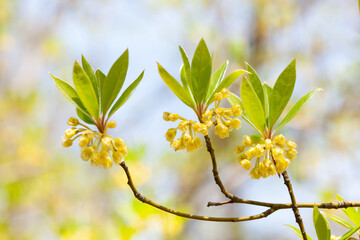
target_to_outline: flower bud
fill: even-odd
[[[214,100],[216,101],[220,101],[224,98],[223,97],[221,93],[215,93],[214,96]]]
[[[173,141],[177,133],[176,129],[175,128],[172,128],[168,129],[168,130],[165,135],[167,141],[171,142],[172,141]]]
[[[177,114],[169,114],[168,118],[169,118],[170,121],[174,122],[179,119],[179,115]]]
[[[70,117],[67,123],[69,124],[67,125],[73,126],[77,126],[79,124],[79,120],[77,118],[71,117]]]
[[[268,150],[272,147],[272,143],[271,139],[266,139],[265,142],[265,148]]]
[[[124,156],[118,151],[114,151],[112,155],[113,161],[116,163],[114,164],[119,164],[122,160],[123,162]]]
[[[79,141],[79,146],[81,147],[85,147],[89,142],[89,138],[88,138],[85,136],[84,136],[80,138]]]
[[[249,160],[245,159],[241,161],[240,162],[241,165],[244,169],[249,170],[251,167],[251,162]]]
[[[72,146],[73,142],[74,141],[68,138],[63,138],[62,145],[62,146],[66,148]]]
[[[65,132],[65,137],[67,138],[71,138],[77,133],[77,129],[67,129]]]
[[[169,117],[170,113],[168,112],[164,112],[163,115],[163,119],[166,121],[170,121]]]
[[[241,145],[239,145],[235,147],[235,153],[238,154],[242,153],[243,152],[245,147]]]
[[[252,145],[252,141],[250,137],[246,135],[244,135],[243,138],[242,144],[246,147],[248,147]]]
[[[286,144],[288,148],[294,149],[298,146],[297,145],[295,142],[291,141],[286,141]]]
[[[239,117],[241,116],[242,110],[240,106],[241,105],[236,104],[232,106],[232,110],[233,114],[235,117]]]
[[[274,142],[279,145],[283,145],[285,142],[285,137],[281,134],[279,135],[278,135],[274,138]]]
[[[173,140],[170,144],[171,147],[176,151],[180,149],[181,143],[179,139],[177,140]]]
[[[241,120],[240,120],[236,118],[235,118],[231,120],[231,127],[235,129],[239,129],[241,126]]]
[[[115,139],[115,140],[114,144],[117,149],[118,147],[118,149],[123,147],[126,146],[123,140],[119,138]]]
[[[111,121],[107,123],[107,127],[111,128],[115,128],[116,126],[116,122],[115,121]]]
[[[291,150],[290,148],[287,152],[287,157],[290,159],[295,159],[298,153],[296,150],[291,148]]]

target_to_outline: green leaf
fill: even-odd
[[[268,128],[269,126],[269,103],[272,91],[272,88],[265,83],[263,84],[264,98],[265,114],[266,124]]]
[[[263,109],[265,109],[265,106],[264,93],[261,81],[258,76],[254,69],[247,63],[246,62],[248,72],[252,74],[250,74],[248,75],[248,79],[250,84],[256,93],[259,99],[262,104]]]
[[[98,82],[95,76],[94,71],[91,66],[87,61],[83,55],[82,56],[82,66],[85,72],[89,78],[92,84],[93,88],[95,91],[98,101],[99,103],[99,89]]]
[[[339,240],[346,240],[348,239],[360,229],[360,225],[358,226],[353,228],[343,235]]]
[[[261,102],[253,88],[251,86],[249,82],[245,77],[242,81],[241,86],[240,92],[245,111],[246,111],[248,116],[251,121],[256,127],[257,129],[261,130],[261,133],[263,133],[265,128],[265,121],[264,110],[263,110]]]
[[[158,63],[157,62],[158,68],[158,70],[161,77],[166,84],[180,100],[184,102],[185,104],[194,109],[195,107],[194,103],[191,98],[191,97],[184,89],[175,78],[174,78]]]
[[[74,65],[73,72],[73,80],[76,91],[81,101],[86,109],[93,117],[98,118],[99,114],[99,106],[95,91],[90,80],[83,69],[82,69],[80,65],[76,60]]]
[[[280,75],[277,80],[273,88],[270,100],[270,104],[269,121],[270,128],[272,128],[278,119],[285,108],[288,102],[291,97],[294,87],[296,79],[296,60],[293,60],[285,69]]]
[[[285,225],[287,226],[292,230],[302,239],[303,239],[302,234],[300,230],[300,229],[297,228],[293,226],[286,224]],[[308,234],[307,236],[308,240],[312,240],[312,239]]]
[[[242,69],[238,69],[233,72],[226,77],[225,78],[216,88],[210,96],[208,100],[207,105],[210,105],[214,100],[214,94],[215,94],[221,91],[222,89],[227,88],[241,75],[245,73],[248,73],[248,71]]]
[[[325,212],[322,213],[331,220],[341,225],[350,229],[352,229],[354,226],[350,223],[339,217],[338,217],[335,215]]]
[[[101,94],[101,101],[102,113],[105,114],[117,97],[117,96],[120,91],[125,80],[126,75],[128,67],[128,63],[129,59],[128,54],[128,48],[116,61],[112,66],[105,80],[102,85]]]
[[[230,104],[232,105],[237,104],[241,106],[242,110],[242,118],[253,127],[261,134],[261,132],[250,120],[245,110],[242,102],[240,98],[234,94],[230,92],[229,97],[227,98]]]
[[[104,82],[106,78],[106,75],[99,69],[97,69],[95,74],[97,79],[100,93],[101,96],[102,87]]]
[[[356,208],[350,207],[349,208],[343,209],[342,210],[353,223],[357,226],[359,226],[360,224],[360,214],[354,209]],[[336,195],[336,196],[339,202],[340,201],[346,201],[343,198],[338,195]]]
[[[211,76],[209,88],[205,99],[205,102],[209,100],[210,96],[212,96],[213,93],[216,87],[220,84],[223,79],[228,66],[229,61],[227,61],[221,65]]]
[[[95,125],[95,122],[86,114],[81,110],[78,108],[76,108],[76,112],[80,119],[81,119],[86,123]]]
[[[276,132],[278,130],[295,117],[296,115],[301,109],[306,102],[311,99],[312,96],[317,92],[322,90],[321,87],[310,92],[301,98],[291,109],[280,123],[276,128]]]
[[[58,78],[57,78],[50,73],[50,75],[55,82],[55,83],[58,88],[64,95],[67,99],[84,113],[90,115],[85,108],[78,95],[74,88],[70,85],[62,80]]]
[[[204,102],[208,89],[210,83],[210,79],[212,70],[212,60],[208,49],[204,40],[201,39],[196,49],[191,63],[191,67],[190,71],[191,75],[191,80],[193,88],[193,92],[195,100],[197,104]]]
[[[316,205],[314,205],[313,216],[313,220],[318,240],[330,240],[331,234],[330,230],[329,225],[326,219],[320,211]]]
[[[117,101],[112,108],[109,113],[109,117],[119,109],[129,98],[138,85],[142,79],[144,74],[144,70],[138,77],[123,93]]]
[[[191,80],[191,72],[189,60],[186,53],[182,48],[183,47],[179,46],[179,49],[182,57],[184,70],[184,76],[185,76],[184,80],[186,81],[186,86],[183,81],[183,84],[184,88],[193,94],[194,94],[193,88]]]
[[[182,65],[180,71],[180,78],[183,86],[186,92],[190,95],[191,95],[191,92],[187,82],[186,74],[184,65]]]

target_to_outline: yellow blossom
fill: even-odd
[[[250,171],[250,176],[255,179],[259,179],[260,177],[265,178],[269,176],[274,175],[277,173],[281,173],[287,169],[290,163],[290,159],[295,159],[297,154],[296,148],[296,143],[287,140],[285,146],[285,137],[282,135],[277,135],[273,139],[269,138],[266,139],[255,137],[244,136],[243,138],[242,145],[236,146],[235,151],[236,154],[241,154],[238,158],[239,163],[245,168],[244,165],[248,166],[247,161],[251,162],[254,157],[256,162],[256,163],[254,168]],[[285,159],[285,152],[287,157]],[[245,151],[245,154],[242,153]],[[251,168],[251,164],[249,168]]]
[[[64,147],[68,147],[72,145],[73,141],[77,138],[79,138],[79,145],[81,148],[81,157],[84,161],[88,161],[90,158],[90,164],[97,166],[103,166],[104,168],[108,168],[112,166],[113,161],[117,164],[121,162],[128,153],[128,149],[123,140],[119,138],[115,139],[111,136],[106,134],[106,128],[103,133],[99,132],[95,132],[88,127],[83,124],[79,123],[76,118],[70,118],[68,122],[69,125],[80,125],[85,128],[78,128],[74,127],[65,131],[65,137],[62,138]],[[111,128],[116,126],[116,123],[113,121],[106,124],[107,127]]]

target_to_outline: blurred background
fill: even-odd
[[[125,139],[130,148],[130,155],[126,159],[140,192],[157,202],[175,209],[202,215],[221,216],[245,216],[263,212],[263,208],[237,204],[211,208],[206,207],[207,202],[225,200],[214,183],[211,172],[211,162],[205,148],[192,153],[172,151],[164,137],[166,130],[175,125],[162,120],[163,111],[175,112],[195,121],[195,114],[173,95],[157,74],[156,61],[160,62],[170,73],[178,78],[181,61],[178,45],[182,46],[191,58],[198,42],[203,37],[214,57],[214,69],[227,60],[231,61],[228,72],[245,67],[245,62],[250,63],[257,71],[261,79],[272,85],[280,73],[293,59],[297,58],[297,80],[292,103],[317,86],[326,89],[311,100],[295,119],[282,130],[288,138],[298,143],[299,156],[291,165],[289,170],[298,202],[335,201],[335,192],[349,200],[359,200],[360,138],[360,26],[358,0],[274,0],[225,0],[221,1],[201,0],[141,0],[137,1],[93,0],[89,1],[69,0],[0,0],[0,239],[165,239],[296,239],[296,235],[283,224],[296,225],[292,210],[281,210],[262,220],[239,223],[215,223],[184,219],[161,212],[136,200],[127,186],[123,170],[115,166],[108,170],[95,167],[81,160],[78,146],[67,149],[61,148],[61,137],[67,128],[67,118],[76,115],[75,109],[58,90],[49,76],[49,72],[71,83],[73,62],[84,54],[93,67],[106,72],[125,49],[129,47],[130,61],[125,87],[131,83],[142,70],[146,70],[144,79],[127,103],[113,116],[119,125],[110,134]],[[228,190],[243,198],[272,202],[291,202],[282,180],[275,176],[253,181],[237,162],[233,150],[245,134],[253,134],[254,130],[245,123],[240,131],[232,132],[230,138],[222,140],[211,134],[218,160],[220,174]],[[309,234],[315,236],[311,209],[301,209],[302,216]],[[347,229],[331,223],[332,233],[342,235]],[[229,89],[239,95],[239,80]],[[341,216],[341,211],[331,211]]]

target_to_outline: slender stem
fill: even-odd
[[[138,192],[134,184],[133,183],[130,172],[127,165],[126,166],[125,161],[124,161],[120,163],[120,165],[123,169],[124,170],[128,180],[128,184],[132,191],[134,195],[138,200],[161,210],[181,217],[193,219],[205,221],[224,222],[236,222],[249,221],[267,217],[268,216],[274,212],[278,210],[279,209],[274,208],[270,208],[263,212],[259,214],[250,216],[242,217],[212,217],[195,215],[181,212],[171,209],[156,203],[149,199],[145,197]]]
[[[289,194],[291,199],[292,205],[292,210],[293,210],[296,221],[298,223],[302,236],[304,240],[307,240],[307,236],[303,222],[298,208],[293,190],[291,182],[286,170],[282,173],[282,175],[284,180],[284,184],[287,186]]]
[[[219,176],[219,172],[218,174],[216,159],[213,147],[212,146],[210,139],[208,135],[206,135],[204,136],[206,143],[207,151],[208,151],[211,157],[212,163],[212,170],[214,179],[216,183],[219,187],[221,191],[225,196],[231,200],[234,199],[234,195],[228,192],[225,188]]]

